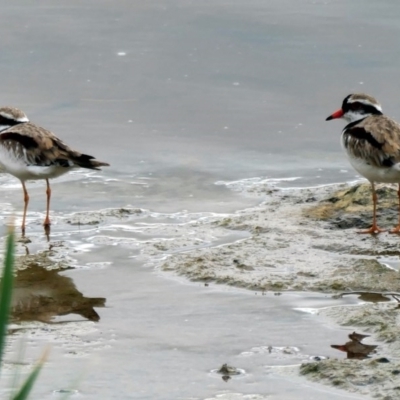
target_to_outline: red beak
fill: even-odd
[[[326,121],[343,117],[344,113],[342,109],[340,109],[338,110],[328,117],[327,116]]]

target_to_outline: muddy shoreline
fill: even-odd
[[[400,288],[400,277],[398,269],[400,250],[400,237],[386,232],[376,236],[358,234],[357,230],[370,227],[372,215],[370,188],[368,184],[344,184],[305,189],[278,189],[269,183],[250,185],[245,189],[232,187],[247,195],[265,197],[259,206],[238,212],[232,215],[194,223],[190,227],[200,233],[206,230],[221,229],[250,232],[251,236],[223,246],[197,248],[189,241],[184,245],[192,249],[187,252],[177,251],[172,242],[170,248],[167,242],[163,244],[163,251],[170,254],[159,266],[162,271],[177,274],[194,281],[203,281],[206,285],[219,284],[230,285],[255,291],[273,291],[277,294],[287,291],[314,291],[332,294],[351,292],[398,292]],[[397,302],[389,296],[386,303],[368,302],[356,307],[336,307],[318,311],[322,316],[343,326],[354,327],[371,335],[370,341],[379,343],[378,357],[374,355],[365,360],[346,360],[338,353],[338,358],[311,362],[295,368],[296,372],[310,379],[350,391],[388,400],[398,398],[400,387],[400,326],[398,317],[400,310]],[[397,187],[389,185],[380,185],[378,189],[379,203],[379,224],[388,230],[396,225],[398,216]],[[383,355],[389,362],[385,365],[376,360]]]
[[[278,291],[291,290],[335,292],[340,291],[397,291],[399,287],[399,276],[397,270],[386,266],[386,261],[395,260],[400,255],[399,236],[384,233],[377,236],[356,234],[358,229],[371,225],[372,207],[366,198],[365,204],[356,206],[358,196],[344,208],[339,202],[332,203],[330,198],[350,193],[368,192],[368,185],[357,185],[358,190],[346,185],[340,185],[309,189],[281,190],[260,187],[258,193],[267,192],[267,199],[257,207],[240,211],[227,217],[216,217],[180,227],[183,232],[191,228],[199,233],[193,237],[198,239],[202,232],[224,229],[235,232],[250,232],[250,236],[227,245],[196,248],[196,244],[186,235],[180,244],[180,251],[184,245],[191,250],[187,252],[178,251],[176,241],[164,242],[162,248],[170,257],[159,267],[164,271],[172,271],[193,280],[220,283],[255,290],[265,291],[269,290]],[[383,204],[379,218],[382,226],[389,228],[396,223],[397,199],[394,189],[387,187],[386,191],[393,194],[392,205]],[[347,222],[345,229],[343,221]]]
[[[91,232],[104,224],[113,228],[134,221],[138,231],[130,230],[118,237],[112,237],[105,234],[93,236],[91,244],[104,246],[117,244],[125,251],[134,252],[136,260],[165,274],[179,276],[208,286],[222,284],[259,292],[272,292],[283,295],[287,291],[322,292],[334,296],[344,292],[399,292],[400,278],[398,270],[400,253],[399,236],[383,233],[377,236],[356,234],[358,229],[368,227],[373,216],[369,184],[343,184],[303,189],[280,189],[272,182],[240,182],[225,185],[247,196],[255,196],[261,200],[258,206],[228,214],[203,213],[197,214],[182,212],[172,216],[135,208],[107,209],[96,212],[77,213],[61,217],[57,222]],[[278,373],[300,376],[344,390],[387,400],[397,398],[399,389],[400,353],[399,304],[389,295],[384,302],[362,302],[362,296],[357,307],[332,307],[316,311],[320,317],[344,327],[356,327],[357,331],[370,334],[369,343],[378,344],[378,353],[365,360],[345,360],[339,352],[337,358],[313,360],[305,364],[278,369]],[[105,298],[86,298],[72,286],[60,291],[59,299],[51,292],[51,302],[34,293],[28,299],[29,307],[36,309],[36,321],[48,321],[53,315],[78,314],[93,321],[98,320],[93,307],[104,307]],[[33,244],[18,243],[17,267],[20,272],[39,267],[50,271],[53,288],[66,287],[57,272],[75,266],[73,256],[75,249],[62,240],[41,246],[48,249],[32,255],[23,255]],[[395,186],[383,185],[378,188],[379,202],[379,224],[389,229],[397,223],[397,195]],[[66,307],[64,299],[76,296],[82,304],[78,310]],[[21,298],[16,304],[15,319],[20,320],[27,309]],[[165,222],[157,225],[157,235],[150,221],[156,216]],[[37,299],[46,300],[46,310],[39,312]],[[25,277],[22,281],[21,293],[25,296],[27,282]],[[30,287],[42,294],[43,289],[29,282]],[[383,357],[390,362],[383,364],[376,360]]]

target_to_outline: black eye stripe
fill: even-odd
[[[358,110],[365,107],[365,105],[360,103],[361,102],[356,102],[352,103],[349,103],[350,107],[350,109],[354,110]]]
[[[364,114],[369,114],[382,115],[382,112],[378,110],[375,106],[355,101],[357,102],[350,102],[352,103],[347,102],[343,104],[343,108],[342,108],[345,113],[349,111],[359,111]]]

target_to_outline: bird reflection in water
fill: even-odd
[[[96,322],[100,320],[99,314],[95,311],[94,307],[105,307],[106,298],[88,298],[78,291],[71,278],[58,274],[66,268],[46,269],[33,261],[27,268],[17,270],[13,295],[11,317],[13,321],[38,321],[48,323],[55,323],[51,320],[57,316],[62,316],[70,314],[77,314],[88,320]]]

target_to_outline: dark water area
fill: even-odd
[[[97,309],[100,319],[98,323],[84,321],[61,324],[57,328],[31,328],[27,347],[34,345],[28,362],[32,363],[44,342],[53,342],[53,355],[37,388],[40,398],[60,398],[57,391],[65,385],[77,386],[83,399],[245,399],[246,393],[259,395],[253,399],[358,398],[343,392],[334,392],[291,375],[286,380],[271,374],[265,379],[266,359],[250,357],[243,361],[241,354],[254,347],[274,342],[278,346],[300,346],[303,355],[330,353],[325,344],[331,342],[341,329],[318,322],[312,316],[293,310],[300,304],[311,307],[330,306],[333,300],[309,294],[272,297],[263,303],[255,294],[221,288],[207,292],[203,286],[169,279],[154,272],[152,254],[141,254],[142,226],[153,227],[153,233],[145,232],[147,242],[161,235],[162,227],[254,206],[261,201],[230,190],[223,182],[250,179],[278,179],[278,187],[302,187],[357,180],[338,143],[343,123],[325,123],[325,118],[339,107],[347,93],[363,91],[378,98],[387,114],[400,120],[397,85],[400,61],[398,48],[400,4],[394,1],[296,0],[115,1],[95,0],[81,1],[20,0],[2,3],[0,18],[0,74],[2,78],[1,104],[22,108],[32,121],[49,129],[74,148],[112,164],[101,172],[78,171],[53,182],[52,241],[66,242],[66,259],[78,269],[66,272],[85,297],[107,298],[106,307]],[[27,232],[31,254],[47,247],[41,228],[45,203],[44,182],[27,183],[30,195]],[[150,214],[140,222],[118,223],[105,212],[100,223],[92,227],[71,225],[67,219],[75,213],[128,207],[147,210]],[[22,192],[19,182],[10,176],[0,175],[2,221],[4,226],[11,216],[22,217]],[[250,373],[227,384],[209,372],[229,361]],[[209,246],[239,238],[221,238],[216,233]],[[84,350],[85,340],[76,337],[88,337],[88,351]],[[252,329],[244,329],[248,320],[252,320]],[[265,332],[270,332],[268,343],[264,342]]]

